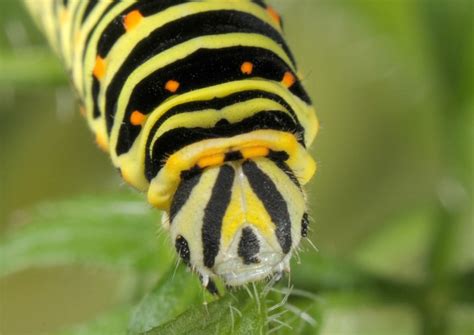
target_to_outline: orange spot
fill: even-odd
[[[134,10],[126,15],[123,20],[123,24],[126,30],[129,31],[137,26],[143,18],[143,17],[139,10]]]
[[[133,111],[130,117],[130,120],[131,124],[135,126],[142,125],[146,118],[146,115],[145,115],[139,111]]]
[[[241,66],[241,72],[244,74],[250,75],[253,71],[253,69],[254,65],[250,62],[244,62]]]
[[[222,154],[216,154],[209,156],[204,157],[200,159],[199,160],[197,164],[200,168],[206,168],[204,167],[219,165],[223,163],[225,158],[225,155],[221,153]]]
[[[95,65],[93,70],[93,74],[97,79],[101,80],[105,75],[106,65],[105,60],[98,55],[96,58],[96,60]]]
[[[103,134],[97,133],[96,136],[96,142],[98,146],[102,151],[107,152],[108,152],[108,143],[106,138]]]
[[[267,156],[269,154],[269,150],[267,147],[259,146],[255,146],[257,147],[252,147],[242,148],[241,151],[243,158],[248,159],[248,158],[261,157]]]
[[[281,24],[281,18],[277,11],[271,7],[269,5],[266,10],[267,10],[267,12],[275,22],[279,25]]]
[[[296,80],[294,75],[289,71],[286,71],[282,80],[282,84],[288,88],[292,86],[295,82]]]
[[[170,92],[174,93],[179,89],[180,83],[174,80],[169,80],[165,85],[165,89],[169,91]]]

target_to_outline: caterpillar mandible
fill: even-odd
[[[181,259],[198,274],[204,286],[211,292],[216,292],[213,278],[220,277],[227,286],[237,286],[281,274],[289,269],[290,257],[308,231],[308,219],[305,195],[303,187],[315,173],[316,165],[307,150],[316,136],[318,123],[311,101],[298,78],[295,60],[282,35],[282,21],[277,12],[260,0],[152,0],[144,1],[66,0],[26,0],[27,7],[64,63],[80,101],[81,108],[100,148],[109,153],[111,160],[128,184],[146,193],[149,203],[163,211],[162,224],[169,232]]]

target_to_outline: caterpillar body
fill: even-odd
[[[282,36],[281,17],[261,0],[207,0],[195,1],[173,0],[123,1],[88,0],[26,0],[27,7],[64,63],[81,103],[81,109],[101,148],[106,151],[126,182],[147,194],[149,203],[164,211],[162,223],[169,230],[178,254],[184,262],[199,274],[204,286],[215,292],[213,278],[220,277],[226,285],[235,286],[281,274],[289,269],[290,256],[307,232],[308,220],[304,186],[314,174],[316,166],[307,149],[317,134],[318,124],[312,104],[298,77],[294,58]]]

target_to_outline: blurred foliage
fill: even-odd
[[[134,271],[151,271],[164,268],[170,263],[171,251],[168,245],[164,240],[162,235],[156,241],[156,230],[154,223],[156,219],[156,213],[151,212],[142,199],[131,200],[124,195],[120,197],[108,198],[103,197],[97,198],[85,197],[76,200],[43,204],[27,215],[31,218],[28,225],[10,234],[7,240],[3,242],[0,248],[2,256],[2,266],[0,270],[0,277],[33,266],[56,266],[79,262],[92,265],[130,268]]]
[[[314,220],[312,237],[321,251],[315,252],[309,243],[303,243],[303,250],[292,264],[291,286],[281,282],[272,290],[253,286],[215,298],[202,291],[196,277],[177,265],[166,233],[156,232],[158,213],[146,206],[144,197],[117,188],[119,177],[110,175],[110,163],[93,146],[83,121],[77,115],[64,72],[16,1],[3,1],[0,5],[0,162],[0,233],[0,333],[55,332],[62,334],[117,334],[254,333],[271,331],[275,334],[377,334],[472,335],[474,331],[474,241],[473,206],[474,46],[473,35],[474,3],[469,0],[343,0],[333,1],[304,0],[275,0],[270,2],[283,13],[288,39],[301,63],[302,75],[318,109],[323,128],[313,149],[321,167],[308,191]],[[100,188],[102,194],[112,191],[114,195],[72,196],[78,194],[96,194]],[[38,284],[43,279],[49,283],[44,293]],[[75,316],[65,318],[68,307]],[[113,298],[102,298],[99,291]],[[42,292],[46,297],[35,300]]]

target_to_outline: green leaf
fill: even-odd
[[[314,292],[319,290],[350,289],[354,287],[367,286],[374,282],[374,277],[359,268],[349,261],[332,257],[311,251],[301,253],[301,264],[292,265],[292,281],[295,287],[306,289]]]
[[[426,264],[432,242],[434,232],[433,217],[433,211],[430,209],[423,209],[408,213],[386,224],[377,232],[372,234],[356,248],[353,258],[360,267],[372,273],[388,278],[396,278],[403,281],[415,282],[419,283],[423,282],[427,274]]]
[[[324,312],[325,316],[320,335],[346,334],[357,335],[397,335],[401,334],[406,335],[416,335],[420,334],[418,315],[416,310],[412,307],[408,305],[395,305],[376,304],[361,300],[360,297],[356,297],[352,304],[341,305],[341,301],[333,302],[329,296],[328,301]]]
[[[130,334],[139,334],[150,330],[162,324],[171,320],[178,315],[182,313],[188,308],[203,300],[204,294],[203,289],[199,282],[197,276],[190,273],[184,266],[180,266],[176,269],[173,269],[163,276],[160,281],[152,291],[147,296],[146,295],[135,309],[132,316],[129,327]]]
[[[474,306],[471,304],[460,304],[453,306],[448,312],[447,310],[449,321],[449,334],[456,335],[470,335],[474,334]]]
[[[55,85],[67,83],[66,76],[60,61],[46,48],[25,48],[12,52],[6,52],[0,53],[0,73],[3,73],[0,77],[0,87],[5,86],[36,86]]]
[[[471,283],[474,283],[474,268],[469,271],[464,273],[461,273],[456,276],[452,282],[454,300],[458,302],[470,303],[474,309],[474,285]]]
[[[280,335],[308,334],[319,335],[322,323],[324,302],[321,298],[313,293],[294,288],[288,291],[290,291],[289,301],[283,307],[283,311],[282,320],[285,324],[280,324],[281,327],[277,334]],[[269,319],[273,316],[269,315]]]
[[[216,301],[191,308],[173,320],[142,334],[152,335],[157,334],[164,335],[191,334],[195,335],[222,334],[264,334],[266,329],[266,316],[264,300],[259,297],[250,296],[243,288],[234,295],[229,294]]]
[[[54,266],[72,264],[86,264],[117,267],[142,271],[162,271],[168,268],[172,258],[170,245],[165,241],[166,233],[157,240],[156,235],[157,225],[159,220],[157,211],[148,208],[144,201],[128,195],[110,197],[83,197],[74,200],[43,204],[31,211],[24,213],[28,223],[7,233],[0,243],[0,277],[29,267]]]
[[[417,12],[417,1],[390,1],[351,0],[339,3],[335,3],[335,5],[343,5],[342,9],[346,11],[352,11],[352,18],[356,20],[361,19],[362,24],[366,25],[371,31],[373,36],[380,36],[381,32],[386,37],[392,39],[393,43],[387,43],[387,47],[393,48],[393,52],[399,53],[403,57],[402,60],[411,65],[413,70],[423,69],[425,66],[424,62],[425,55],[423,28]]]
[[[77,326],[71,328],[57,333],[56,335],[126,335],[126,328],[130,311],[132,309],[128,306],[124,306],[116,309],[103,315],[97,319],[86,324]]]
[[[461,272],[474,271],[474,254],[473,250],[474,240],[474,225],[472,219],[474,216],[474,206],[466,210],[467,213],[462,213],[454,228],[453,235],[453,243],[452,247],[453,249],[452,254],[456,256],[452,258],[452,264],[450,264],[450,271],[457,272]]]

